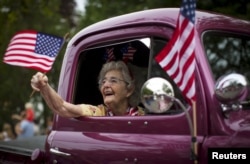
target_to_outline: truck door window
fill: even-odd
[[[154,52],[153,51],[152,61],[150,62],[151,66],[151,70],[149,70],[149,78],[156,77],[161,77],[165,79],[170,82],[173,87],[175,95],[175,97],[179,99],[181,102],[187,106],[188,104],[184,99],[184,98],[180,90],[173,80],[168,76],[168,75],[160,66],[154,59],[157,54],[163,49],[167,42],[165,39],[155,38],[153,38],[153,48],[152,48]],[[173,114],[178,114],[184,111],[176,104],[172,107],[172,108],[165,113],[166,114],[168,115]]]
[[[215,33],[210,32],[205,34],[203,38],[204,46],[208,61],[212,70],[213,75],[215,79],[215,80],[219,78],[221,76],[228,73],[236,72],[244,75],[250,79],[250,64],[249,66],[250,58],[250,37],[248,36],[244,36],[228,34]]]
[[[215,81],[216,80],[221,76],[226,74],[236,72],[234,73],[239,73],[245,76],[249,81],[250,79],[250,64],[249,66],[250,60],[250,36],[245,36],[237,34],[214,32],[208,32],[204,34],[203,38],[203,42],[208,61],[210,65]]]
[[[99,45],[93,48],[89,48],[89,49],[82,52],[79,58],[78,66],[78,70],[74,98],[74,103],[78,104],[82,103],[96,105],[103,104],[102,96],[99,90],[98,85],[98,76],[103,64],[112,60],[122,60],[127,64],[133,75],[135,79],[136,87],[134,95],[134,100],[131,105],[139,104],[140,100],[140,89],[143,84],[146,80],[148,67],[149,52],[149,48],[147,44],[149,43],[149,39],[144,39],[142,40],[140,39],[122,42],[113,44]]]
[[[145,81],[149,78],[156,77],[162,77],[166,79],[171,82],[174,87],[175,93],[180,100],[185,102],[180,91],[173,81],[168,76],[160,66],[155,62],[154,58],[166,44],[166,40],[159,39],[155,38],[153,40],[154,49],[151,57],[149,57],[150,53],[150,39],[149,38],[145,39],[140,39],[128,41],[112,44],[102,46],[102,45],[97,46],[94,48],[90,48],[87,50],[83,51],[79,57],[78,70],[75,88],[74,101],[75,104],[82,104],[80,103],[96,105],[103,104],[102,96],[99,90],[98,85],[98,76],[103,64],[107,62],[111,56],[108,55],[113,55],[111,60],[122,60],[126,62],[129,68],[132,72],[135,79],[136,87],[133,99],[134,100],[130,105],[137,106],[135,105],[143,106],[140,100],[140,90]],[[134,51],[133,60],[125,59],[122,53],[122,49],[128,45],[132,46],[135,49],[130,51]],[[178,107],[173,105],[173,109],[168,110],[166,114],[174,114],[184,112]]]

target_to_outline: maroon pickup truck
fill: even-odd
[[[250,22],[218,14],[201,11],[196,11],[196,44],[195,48],[196,60],[195,68],[197,104],[197,145],[198,149],[197,156],[192,155],[191,133],[194,129],[191,124],[193,116],[191,107],[186,101],[177,86],[168,76],[155,60],[156,56],[170,39],[175,29],[179,8],[163,8],[137,12],[115,17],[96,23],[81,30],[68,43],[61,70],[58,92],[66,101],[76,104],[83,103],[97,105],[102,103],[102,97],[98,89],[97,77],[102,65],[108,61],[111,55],[115,60],[124,60],[132,71],[137,85],[136,90],[137,98],[133,100],[136,105],[141,106],[145,111],[145,116],[86,117],[74,118],[64,118],[54,114],[52,131],[49,135],[27,140],[4,142],[0,144],[0,163],[117,163],[169,163],[182,164],[194,163],[193,157],[197,157],[198,163],[206,164],[213,160],[226,159],[225,154],[229,154],[229,158],[249,160],[250,156],[246,152],[237,153],[238,148],[242,150],[250,148],[250,113],[249,84],[247,79],[250,79]],[[130,54],[130,58],[124,58],[125,54]],[[164,105],[158,105],[163,101]],[[223,150],[224,154],[219,153]]]

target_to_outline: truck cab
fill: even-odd
[[[55,114],[51,133],[47,136],[44,150],[33,151],[32,160],[47,163],[157,163],[169,163],[184,164],[192,163],[191,129],[187,115],[193,120],[193,109],[185,99],[178,87],[156,61],[155,57],[169,41],[175,29],[179,12],[179,8],[162,8],[142,11],[123,15],[101,21],[83,29],[71,38],[67,46],[61,69],[58,92],[63,99],[74,104],[87,104],[98,105],[103,103],[102,97],[98,88],[98,76],[103,64],[112,60],[122,60],[127,64],[133,75],[136,85],[133,105],[140,106],[146,111],[144,116],[83,117],[75,118],[65,118]],[[196,107],[198,158],[199,163],[208,163],[209,153],[209,148],[235,148],[250,147],[250,112],[248,88],[250,52],[250,22],[218,14],[201,11],[196,11],[195,40],[195,57],[196,61],[195,70],[197,103]],[[175,100],[169,104],[167,110],[162,110],[160,105],[152,109],[145,104],[145,93],[143,96],[143,88],[154,78],[164,79],[172,86],[172,95],[179,103]],[[157,87],[158,83],[153,82],[152,85]]]

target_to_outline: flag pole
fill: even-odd
[[[198,164],[198,158],[197,160],[198,156],[198,152],[197,137],[197,115],[196,110],[197,112],[196,107],[196,101],[192,101],[193,113],[193,135],[192,139],[193,147],[193,152],[194,164]]]
[[[70,33],[66,33],[64,36],[63,42],[59,51],[58,50],[58,54],[62,48],[64,44],[66,39],[68,38],[69,34]],[[30,95],[31,98],[35,92],[34,88],[32,92]],[[44,77],[46,73],[43,73],[43,77]]]

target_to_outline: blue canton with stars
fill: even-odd
[[[60,49],[63,42],[63,38],[58,37],[46,34],[40,33],[38,33],[37,36],[36,44],[35,49],[35,53],[48,56],[51,57],[56,57]]]
[[[183,16],[187,18],[193,23],[195,23],[195,14],[196,4],[196,0],[183,0],[182,2],[181,11],[180,11]]]

